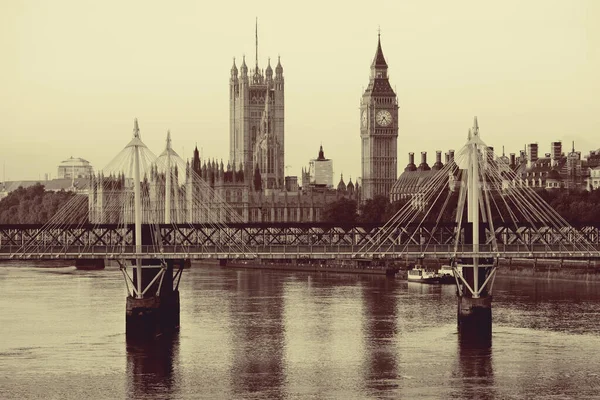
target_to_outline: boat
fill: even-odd
[[[437,270],[437,274],[439,278],[439,283],[446,284],[454,284],[456,281],[454,274],[454,271],[452,266],[448,265],[442,265],[438,271]],[[462,267],[457,267],[460,268]]]
[[[439,276],[434,271],[428,270],[424,268],[420,265],[415,265],[412,269],[408,270],[407,278],[409,282],[434,283],[439,283]]]

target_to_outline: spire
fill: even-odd
[[[240,69],[242,76],[247,76],[248,68],[245,61],[245,55],[243,55],[243,61],[241,66]]]
[[[282,74],[283,70],[282,66],[280,62],[280,57],[278,54],[278,62],[275,70],[277,75],[280,76]]]
[[[256,64],[256,68],[258,71],[258,32],[257,27],[258,21],[257,23],[258,18],[256,16],[255,27],[255,48]]]
[[[316,159],[320,161],[325,160],[324,153],[322,145],[321,144],[320,149],[318,155],[318,159]]]
[[[235,60],[235,57],[233,57],[233,65],[231,69],[231,73],[232,77],[237,77],[238,71]]]
[[[380,30],[379,29],[378,36],[378,44],[376,54],[374,58],[372,63],[372,67],[382,68],[386,68],[388,67],[383,54],[381,46],[380,34]]]

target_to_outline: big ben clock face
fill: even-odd
[[[392,122],[392,117],[391,113],[387,110],[381,110],[377,112],[376,117],[376,121],[378,125],[383,126],[389,126]]]
[[[367,126],[367,110],[363,111],[361,119],[362,126],[363,128]]]

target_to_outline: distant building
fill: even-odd
[[[362,194],[363,200],[371,199],[378,195],[389,196],[392,188],[396,181],[397,173],[398,104],[397,97],[389,82],[387,71],[388,67],[382,51],[380,37],[379,38],[376,53],[372,63],[369,84],[361,98],[360,109],[360,132],[362,153],[361,157],[362,171]]]
[[[322,220],[324,207],[329,203],[344,197],[352,198],[358,201],[359,195],[354,184],[350,183],[341,191],[314,186],[299,189],[297,177],[286,177],[284,189],[258,189],[253,185],[254,175],[247,176],[242,169],[234,170],[230,164],[226,165],[213,160],[201,162],[197,147],[194,151],[192,162],[187,165],[185,174],[175,174],[171,182],[172,188],[171,222],[176,223],[279,222],[316,222]],[[123,195],[127,196],[133,189],[132,184],[122,176],[103,177],[100,173],[92,179],[89,199],[90,221],[96,223],[113,223],[120,220],[118,205]],[[152,167],[149,175],[141,187],[149,194],[149,201],[144,203],[142,214],[144,221],[165,221],[165,197],[166,181],[164,172]],[[130,212],[122,218],[129,222],[133,221],[133,214]]]
[[[91,165],[87,160],[80,158],[76,158],[70,157],[70,158],[61,162],[58,167],[58,179],[65,179],[82,178],[89,179],[93,174],[93,169]]]
[[[327,188],[333,188],[333,160],[325,158],[323,148],[321,144],[317,159],[312,159],[309,163],[309,170],[310,180],[309,184],[316,186],[323,186]]]
[[[427,162],[427,152],[421,152],[421,163],[417,166],[414,161],[414,152],[409,153],[408,163],[403,172],[398,178],[394,184],[390,193],[390,201],[394,202],[401,200],[410,199],[417,206],[421,207],[425,205],[419,203],[421,200],[415,197],[431,180],[436,173],[445,166],[442,162],[441,151],[436,151],[436,161],[431,168]],[[454,161],[454,150],[450,150],[446,155],[446,163]],[[450,189],[454,189],[455,181],[455,177],[449,175],[449,183]]]
[[[234,59],[229,83],[230,99],[230,162],[236,169],[241,165],[245,175],[250,175],[258,164],[262,174],[265,188],[276,189],[282,189],[284,185],[284,117],[285,113],[283,68],[279,59],[274,72],[269,59],[266,69],[260,69],[258,59],[258,35],[256,30],[256,54],[255,67],[249,71],[244,55],[239,73]]]
[[[600,189],[600,166],[596,166],[598,167],[592,168],[590,170],[589,176],[587,179],[587,186],[588,190],[595,190]]]

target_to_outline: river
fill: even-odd
[[[181,332],[148,345],[128,346],[125,340],[125,286],[119,270],[77,271],[74,267],[44,268],[0,264],[0,398],[153,399],[340,399],[423,398],[498,399],[597,398],[600,394],[600,285],[596,283],[497,278],[494,288],[492,347],[477,348],[461,341],[456,331],[456,295],[452,285],[428,285],[376,276],[228,269],[198,265],[185,271],[181,284]]]

